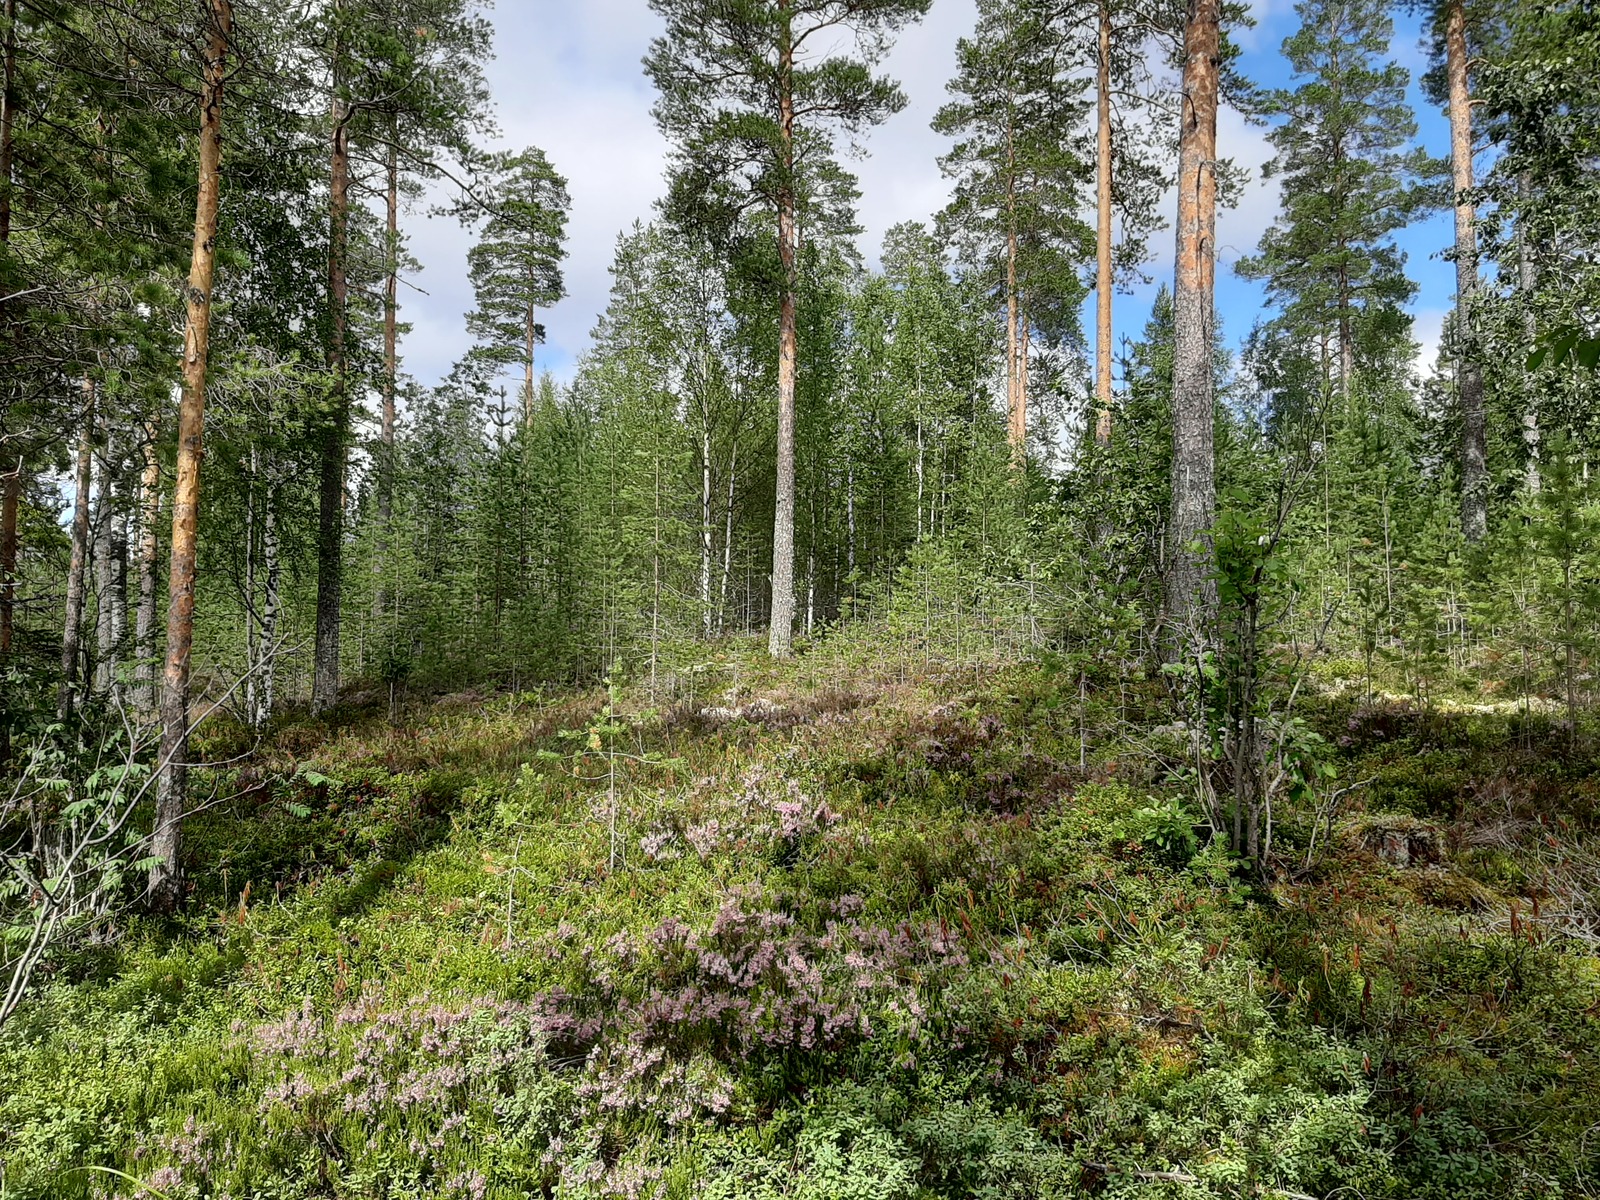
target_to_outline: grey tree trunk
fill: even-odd
[[[91,485],[96,392],[93,381],[86,377],[81,384],[84,402],[75,476],[75,506],[70,542],[70,552],[61,656],[61,682],[58,694],[57,718],[64,721],[75,710],[80,673],[81,641],[89,554]]]
[[[737,474],[737,442],[730,455],[728,483],[724,516],[724,527],[720,593],[718,609],[717,630],[719,635],[725,632],[728,600],[730,585],[734,522],[735,489]]]
[[[791,651],[796,602],[794,583],[795,483],[795,392],[797,357],[796,269],[797,247],[796,220],[792,200],[780,211],[780,254],[783,264],[784,285],[780,302],[776,487],[772,604],[769,634],[769,652],[773,658],[787,658]]]
[[[1112,165],[1111,134],[1112,120],[1110,62],[1112,24],[1109,0],[1099,0],[1097,78],[1097,155],[1096,400],[1097,404],[1096,439],[1104,447],[1111,439],[1113,278],[1112,243]]]
[[[135,684],[136,704],[141,714],[147,717],[155,714],[158,702],[155,663],[156,658],[157,598],[159,567],[159,522],[161,509],[160,468],[157,445],[158,428],[153,418],[145,423],[142,441],[143,466],[140,482],[139,602],[135,625]]]
[[[1541,440],[1538,381],[1534,373],[1528,371],[1523,419],[1523,437],[1527,454],[1525,482],[1530,494],[1537,495],[1541,489],[1540,452]],[[1524,330],[1527,346],[1535,345],[1538,335],[1537,320],[1532,304],[1532,297],[1537,284],[1536,268],[1533,260],[1532,239],[1526,236],[1525,219],[1518,217],[1515,233],[1518,266],[1518,285],[1523,306]],[[1527,175],[1519,177],[1519,191],[1525,203],[1530,198],[1531,186]]]
[[[122,448],[116,431],[105,421],[106,430],[96,506],[94,564],[97,598],[94,693],[102,696],[111,694],[114,688],[127,626],[127,537],[124,511],[118,494],[122,468]]]
[[[701,529],[699,595],[702,612],[702,634],[708,641],[712,634],[714,621],[712,590],[713,528],[713,482],[711,461],[712,441],[708,419],[702,430],[701,445],[702,460]]]
[[[1165,598],[1168,650],[1187,660],[1211,642],[1217,591],[1210,571],[1210,555],[1202,543],[1215,521],[1213,329],[1215,261],[1216,160],[1220,54],[1221,0],[1191,0],[1186,24],[1178,181],[1178,211],[1174,303],[1172,515],[1168,531],[1168,557]]]
[[[275,709],[275,680],[276,662],[279,646],[279,625],[281,609],[281,557],[275,508],[269,496],[264,506],[263,521],[262,554],[266,575],[261,628],[261,658],[255,675],[256,701],[251,713],[254,727],[259,730],[271,719]]]
[[[336,704],[339,691],[346,441],[349,423],[347,328],[349,184],[349,114],[340,100],[333,103],[330,180],[330,240],[328,288],[331,322],[327,362],[334,392],[331,418],[323,433],[320,471],[317,588],[312,704],[313,712],[325,712]]]
[[[265,484],[258,503],[253,495],[249,520],[252,527],[259,525],[259,537],[254,537],[247,556],[247,577],[249,634],[248,675],[245,686],[245,712],[250,726],[259,733],[270,720],[275,706],[275,679],[280,601],[281,562],[273,497],[277,482],[270,467],[265,474]],[[252,478],[258,478],[259,460],[253,450],[251,462]]]

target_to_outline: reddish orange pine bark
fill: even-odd
[[[1449,97],[1452,172],[1455,192],[1455,262],[1457,281],[1456,337],[1458,346],[1457,379],[1463,426],[1462,495],[1462,531],[1468,541],[1479,542],[1487,535],[1488,476],[1484,392],[1476,342],[1472,335],[1473,301],[1477,288],[1477,248],[1475,206],[1470,197],[1474,177],[1468,48],[1463,0],[1450,0],[1446,15],[1446,69]]]
[[[1217,132],[1220,74],[1221,0],[1191,0],[1186,23],[1179,157],[1177,241],[1174,300],[1173,428],[1174,450],[1165,606],[1169,644],[1184,647],[1185,658],[1208,643],[1216,592],[1203,542],[1215,520],[1213,332]]]
[[[230,0],[209,0],[211,28],[205,53],[200,111],[198,190],[190,272],[186,293],[186,323],[170,560],[166,660],[163,683],[160,765],[149,886],[150,901],[158,908],[175,909],[181,900],[181,829],[186,801],[190,680],[195,604],[196,552],[211,307],[221,185],[222,117],[227,55],[232,34],[233,16]]]

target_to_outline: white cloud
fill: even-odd
[[[920,24],[903,31],[883,66],[883,71],[898,80],[909,101],[906,108],[868,136],[868,159],[847,161],[847,166],[859,176],[861,191],[859,222],[863,228],[859,244],[870,261],[876,261],[886,231],[899,222],[929,220],[950,201],[951,187],[937,165],[937,157],[949,150],[949,140],[930,129],[930,122],[949,97],[945,84],[956,74],[956,41],[972,32],[977,16],[974,0],[941,0]]]
[[[497,58],[486,66],[506,148],[539,145],[567,178],[573,203],[565,268],[569,296],[544,317],[549,339],[540,360],[568,379],[609,296],[611,263],[617,236],[636,220],[649,220],[660,192],[669,148],[649,116],[655,95],[639,64],[660,24],[643,0],[584,0],[583,4],[561,5],[504,0],[495,13]],[[882,68],[901,83],[909,105],[866,137],[867,159],[846,161],[860,179],[860,249],[875,262],[886,230],[900,221],[929,219],[949,200],[950,188],[935,160],[949,145],[928,127],[955,72],[955,43],[977,20],[974,0],[940,0],[921,24],[903,31]],[[437,382],[469,346],[463,317],[473,303],[465,265],[471,236],[450,220],[416,214],[406,221],[411,250],[425,268],[413,282],[427,294],[403,289],[404,318],[414,326],[403,347],[406,369],[425,384]],[[1260,178],[1260,165],[1271,156],[1264,131],[1225,111],[1219,129],[1220,151],[1252,172],[1240,207],[1218,216],[1219,284],[1237,257],[1251,251],[1278,209],[1278,185]],[[1155,235],[1149,272],[1155,279],[1170,277],[1173,252],[1171,230]],[[1290,0],[1255,0],[1262,29],[1291,9]]]
[[[1293,15],[1296,0],[1250,0],[1248,7],[1251,16],[1256,23],[1253,27],[1235,29],[1229,34],[1245,53],[1276,50],[1283,36],[1280,22]]]
[[[587,0],[579,6],[503,4],[495,14],[497,58],[486,66],[506,148],[539,145],[568,180],[573,204],[565,272],[569,296],[544,317],[549,340],[540,357],[568,379],[610,294],[610,268],[617,236],[638,220],[649,220],[661,191],[669,148],[649,115],[655,96],[640,63],[661,24],[642,0]],[[909,105],[866,138],[868,158],[845,163],[860,178],[860,249],[875,262],[886,230],[900,221],[928,219],[948,202],[949,186],[935,163],[947,142],[928,127],[955,69],[955,41],[971,29],[977,16],[973,0],[942,0],[922,23],[903,31],[882,68],[901,83]],[[414,282],[428,294],[406,293],[404,317],[414,326],[403,347],[407,370],[425,384],[439,380],[469,346],[463,318],[473,302],[464,264],[471,237],[448,219],[417,214],[406,222],[411,250],[425,269]]]
[[[586,346],[596,317],[605,307],[610,287],[609,269],[617,235],[638,219],[648,220],[662,184],[667,147],[649,115],[655,96],[639,64],[660,24],[641,0],[587,0],[574,6],[504,4],[495,15],[497,57],[485,67],[501,125],[501,146],[512,149],[538,145],[568,180],[572,203],[565,274],[569,296],[543,316],[548,340],[539,357],[562,377],[570,377],[574,360]],[[425,384],[441,378],[470,345],[463,320],[473,301],[465,263],[472,236],[448,219],[417,217],[408,226],[411,250],[425,268],[416,282],[430,294],[408,296],[405,316],[416,327],[404,346],[407,369]]]
[[[1449,314],[1449,309],[1423,308],[1414,315],[1412,337],[1418,344],[1418,351],[1414,361],[1417,371],[1425,377],[1433,370],[1438,361],[1444,323]]]

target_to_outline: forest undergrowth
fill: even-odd
[[[67,955],[0,1034],[0,1154],[5,1198],[666,1197],[1560,1197],[1600,1187],[1599,752],[1543,715],[1425,708],[1325,682],[1306,702],[1337,774],[1317,797],[1278,815],[1273,867],[1257,878],[1205,839],[1159,681],[1089,677],[1062,661],[909,671],[842,639],[782,665],[731,642],[695,674],[613,692],[464,693],[284,722],[254,751],[221,719],[203,731],[211,806],[191,822],[189,914]]]

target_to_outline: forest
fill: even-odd
[[[0,0],[0,1200],[1145,1200],[1566,1200],[1600,1191],[1600,11],[1588,0],[687,0]],[[588,80],[563,31],[584,21],[629,50],[625,80]],[[578,125],[587,84],[643,95],[638,128]],[[934,96],[897,77],[938,65],[912,38],[959,27]],[[572,102],[529,107],[505,81],[560,70]],[[885,185],[928,137],[930,192]],[[643,180],[628,137],[660,148]]]

